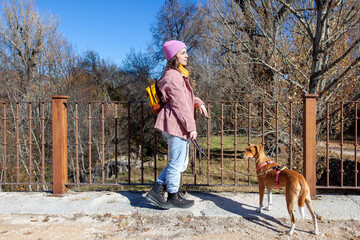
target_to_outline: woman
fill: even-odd
[[[163,76],[158,82],[159,88],[162,94],[162,101],[166,104],[158,115],[156,122],[154,127],[161,132],[165,140],[168,144],[169,154],[169,160],[168,164],[158,177],[152,189],[146,196],[147,199],[159,207],[164,209],[168,209],[172,207],[188,208],[194,205],[194,200],[188,200],[179,194],[180,181],[181,173],[185,171],[187,167],[189,159],[188,157],[190,140],[195,140],[197,136],[194,114],[194,106],[208,118],[208,114],[203,101],[193,95],[193,91],[189,83],[188,72],[185,68],[188,61],[188,57],[186,45],[182,42],[175,40],[171,40],[164,43],[164,51],[167,63]],[[168,198],[166,202],[163,194],[166,189],[168,193]]]

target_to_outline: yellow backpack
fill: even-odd
[[[155,84],[153,84],[150,86],[146,88],[146,93],[148,98],[149,104],[153,112],[157,115],[160,111],[163,108],[164,104],[161,100],[161,97],[162,95],[157,84],[157,82],[155,79]]]

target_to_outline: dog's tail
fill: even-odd
[[[304,218],[304,205],[305,203],[307,207],[313,220],[314,229],[313,233],[316,234],[320,233],[319,232],[318,228],[317,219],[316,215],[313,209],[311,197],[310,192],[310,188],[308,184],[305,179],[304,177],[300,182],[301,190],[300,195],[298,201],[299,208],[301,216]]]

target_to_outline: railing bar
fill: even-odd
[[[75,146],[76,170],[76,183],[79,184],[80,182],[80,177],[79,160],[79,136],[78,131],[79,133],[78,124],[79,120],[78,113],[78,105],[76,102],[75,107]]]
[[[251,102],[248,102],[248,144],[249,147],[251,143]],[[249,186],[251,182],[250,181],[250,158],[248,158],[248,169],[247,167],[248,175],[248,184]]]
[[[44,185],[45,181],[45,143],[46,145],[45,138],[45,104],[44,102],[40,105],[42,106],[41,111],[41,117],[42,131],[41,129],[42,135],[41,147],[42,159],[42,163],[41,167],[42,175],[42,182]]]
[[[343,180],[344,174],[344,170],[343,165],[344,161],[343,156],[343,147],[344,143],[343,138],[343,132],[344,118],[343,114],[344,110],[344,102],[341,102],[341,137],[340,148],[341,168],[341,187],[345,186],[344,185],[344,178]]]
[[[157,177],[157,153],[158,147],[157,149],[158,145],[157,136],[157,132],[155,128],[154,129],[154,182],[156,181]],[[156,117],[154,114],[154,119],[156,122]]]
[[[116,104],[115,107],[115,114],[114,118],[115,122],[115,179],[116,185],[118,182],[118,132],[117,134],[118,126],[118,104]]]
[[[330,186],[330,175],[329,158],[329,150],[330,132],[330,115],[329,110],[330,105],[329,102],[326,102],[326,135],[327,133],[326,138],[326,172],[327,186]]]
[[[343,190],[347,189],[356,190],[360,190],[360,187],[344,186],[343,187],[339,186],[316,186],[316,189],[330,189],[335,190],[339,189]]]
[[[193,177],[194,181],[193,179],[195,186],[197,183],[197,173],[196,156],[197,152],[195,146],[193,149],[191,145],[189,145],[189,161],[190,163],[190,159],[191,155],[190,154],[192,150],[192,162],[191,164]],[[197,115],[196,108],[194,108],[194,116],[195,122],[197,119]],[[201,157],[199,157],[199,167],[200,165]]]
[[[237,185],[237,119],[238,121],[237,112],[237,103],[235,103],[234,110],[234,184]]]
[[[19,113],[19,103],[16,103],[16,182],[19,183],[20,181],[20,146],[19,129],[19,118],[20,120]]]
[[[358,187],[357,181],[358,177],[358,164],[357,155],[358,137],[357,133],[358,131],[358,104],[356,101],[355,106],[355,139],[354,148],[355,168],[355,187]]]
[[[210,103],[211,102],[207,101],[207,107],[209,118],[207,120],[207,184],[210,185],[210,151],[211,153],[210,144],[210,126],[211,114]]]
[[[66,102],[69,104],[80,103],[87,103],[85,104],[91,103],[95,104],[98,103],[102,103],[102,102],[107,104],[111,103],[114,104],[118,104],[131,102],[132,103],[139,103],[143,102],[144,103],[148,103],[148,101],[140,101],[142,100],[136,101],[81,101],[75,100],[77,101],[70,101]],[[220,103],[222,102],[226,104],[227,103],[239,103],[237,104],[246,103],[250,102],[246,100],[242,101],[226,101],[222,100],[220,101],[207,101],[210,103]],[[47,103],[51,103],[51,101],[19,101],[16,103],[26,103],[24,104],[33,103],[40,103],[44,102]],[[283,103],[290,102],[290,101],[294,103],[302,103],[302,101],[294,101],[290,100],[288,101],[280,101]],[[360,103],[360,101],[343,101],[341,102],[348,103]],[[326,102],[332,103],[336,103],[340,101],[332,100],[327,100]],[[269,100],[271,101],[267,101],[267,103],[273,103],[280,102],[277,100]],[[0,103],[5,103],[3,102],[10,103],[13,101],[0,101]],[[250,101],[253,103],[259,103],[263,101],[261,101]]]
[[[105,155],[105,118],[104,107],[104,103],[102,103],[101,106],[101,114],[102,132],[102,143],[101,141],[102,153],[101,166],[102,182],[104,185],[105,179],[104,173]]]
[[[192,170],[194,179],[194,183],[196,186],[197,182],[197,172],[196,157],[197,154],[196,147],[194,147],[192,148],[193,150],[193,170]],[[190,146],[189,144],[189,150],[190,152],[191,147]],[[199,158],[199,162],[201,159],[202,158]],[[195,115],[196,117],[196,112]],[[200,167],[200,162],[199,165]]]
[[[291,101],[290,103],[290,110],[289,108],[290,114],[290,132],[289,147],[290,155],[289,164],[289,168],[291,169],[294,167],[292,166],[293,160],[293,114],[292,116],[293,112],[293,106]]]
[[[46,183],[36,182],[36,181],[31,183],[27,182],[13,183],[1,183],[1,185],[21,186],[30,186],[34,185],[41,186],[50,186],[53,184],[51,183]]]
[[[130,146],[131,130],[130,132],[131,125],[131,121],[130,108],[130,104],[132,103],[128,102],[128,182],[130,185],[131,181],[131,162],[130,155],[131,151]]]
[[[279,148],[279,108],[278,104],[279,105],[278,101],[276,101],[276,119],[275,117],[276,121],[276,145],[275,143],[276,151],[276,162],[278,162]]]
[[[141,146],[140,144],[141,148],[141,183],[144,184],[144,150],[143,152],[144,146],[144,104],[145,103],[141,102]]]
[[[6,113],[7,108],[7,104],[5,102],[3,105],[3,157],[4,155],[3,162],[4,179],[4,183],[8,182],[7,181],[7,133],[6,135],[7,128],[7,124],[6,126],[7,120],[7,111]]]
[[[92,106],[90,102],[88,104],[88,132],[89,140],[88,138],[89,160],[89,164],[88,168],[89,174],[89,182],[91,185],[92,181],[92,147],[92,134],[91,130],[92,119],[91,114]]]
[[[263,100],[262,105],[262,118],[261,116],[262,120],[262,141],[261,143],[264,148],[265,144],[265,103]]]
[[[32,129],[32,119],[33,121],[32,112],[32,103],[29,103],[29,140],[28,144],[29,150],[29,183],[31,184],[33,182],[32,175],[33,168],[32,163],[32,133],[31,135]]]
[[[221,143],[220,141],[221,147],[221,185],[223,185],[224,176],[223,172],[224,166],[224,159],[223,154],[224,156],[224,150],[223,146],[224,144],[223,140],[224,126],[224,104],[225,103],[221,102]]]

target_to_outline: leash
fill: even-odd
[[[254,176],[254,177],[257,175],[250,175],[239,172],[231,171],[230,170],[219,167],[212,163],[212,161],[210,159],[204,152],[201,148],[196,140],[196,139],[192,140],[191,140],[194,145],[203,156],[208,160],[210,164],[219,170],[234,174],[239,174],[243,176],[249,177],[250,176]]]

